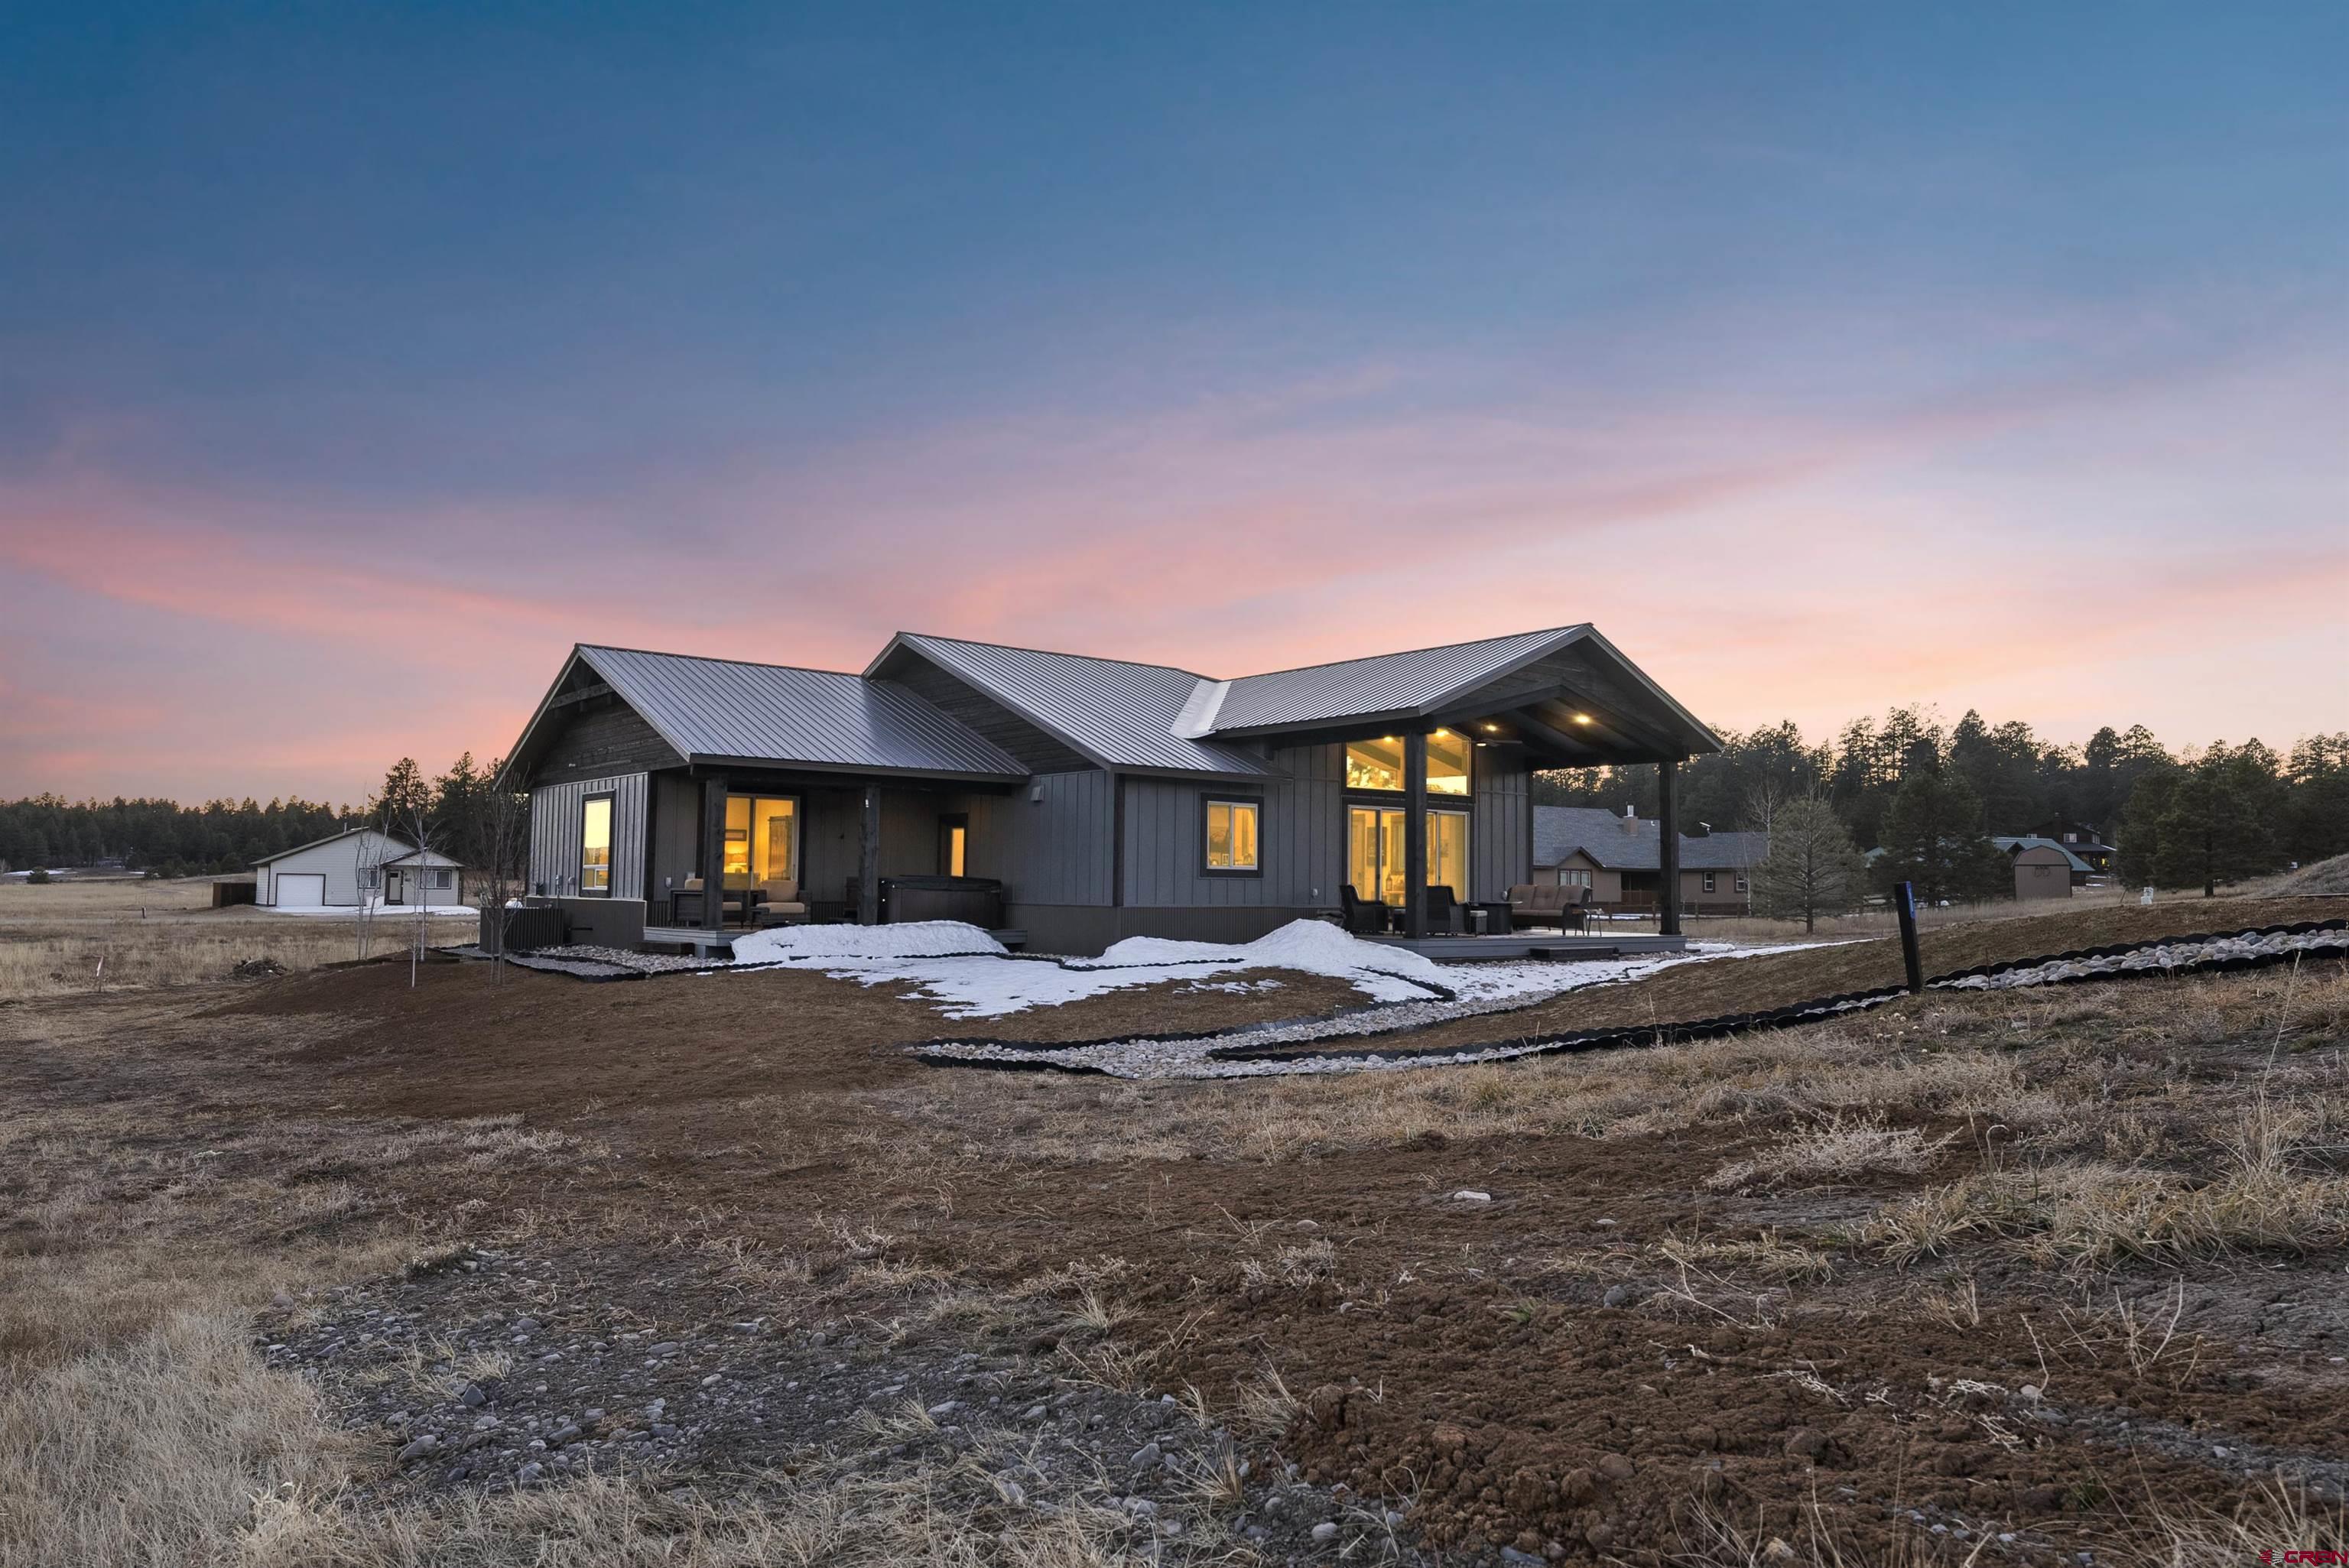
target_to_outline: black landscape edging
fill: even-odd
[[[1908,995],[1904,986],[1844,994],[1756,1013],[1728,1015],[1682,1023],[1631,1026],[1525,1040],[1518,1047],[1502,1042],[1407,1051],[1216,1050],[1207,1053],[1210,1061],[1321,1060],[1430,1060],[1489,1051],[1507,1051],[1496,1061],[1598,1049],[1628,1048],[1719,1037],[1733,1033],[1787,1026],[1845,1012],[1867,1010]],[[2113,957],[2159,947],[2349,928],[2348,920],[2167,938],[1984,966],[1938,976],[1927,982],[1927,989],[1965,989],[1953,981],[2090,957]],[[2033,984],[2039,985],[2245,971],[2300,960],[2303,952],[2230,956],[2158,969],[2104,972],[2057,977]]]
[[[1514,1045],[1499,1041],[1407,1050],[1307,1048],[1310,1042],[1265,1048],[1236,1047],[1208,1051],[1206,1060],[1231,1063],[1280,1061],[1440,1061],[1455,1057],[1495,1061],[1604,1049],[1640,1048],[1786,1026],[1877,1007],[1909,994],[1897,985],[1831,995],[1769,1009],[1675,1023],[1625,1026],[1526,1039]],[[1024,1054],[1018,1059],[969,1057],[918,1049],[916,1058],[932,1065],[1105,1074],[1101,1068],[1055,1059],[1059,1053],[1092,1047],[1174,1043],[1208,1038],[1233,1031],[1206,1030],[1150,1035],[1123,1035],[1059,1043],[960,1038],[930,1042],[1013,1049]],[[1973,990],[1953,983],[2057,963],[2114,957],[2162,947],[2349,929],[2348,919],[2173,936],[1982,965],[1938,975],[1927,982],[1928,990]],[[2304,951],[2223,957],[2162,968],[2085,974],[2033,982],[2037,985],[2245,971],[2300,960]],[[1362,1039],[1428,1027],[1424,1025],[1400,1025],[1395,1029],[1337,1037]],[[1506,1016],[1513,1008],[1472,1016]],[[1268,1029],[1286,1026],[1269,1023],[1251,1028]],[[1557,999],[1553,995],[1526,1007]]]

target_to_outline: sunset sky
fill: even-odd
[[[2057,740],[2140,721],[2175,746],[2349,727],[2349,5],[1536,5],[11,7],[0,52],[0,793],[361,796],[403,752],[430,767],[506,748],[574,640],[854,669],[899,628],[1161,661],[1219,676],[1588,620],[1718,727],[1795,719],[1812,733],[1899,701],[2027,719]]]

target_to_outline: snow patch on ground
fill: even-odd
[[[1196,981],[1271,968],[1300,970],[1347,980],[1373,1002],[1402,1002],[1439,996],[1453,987],[1450,972],[1417,954],[1360,941],[1325,922],[1299,921],[1249,944],[1216,944],[1136,937],[1117,944],[1098,959],[1066,959],[1010,954],[978,927],[951,921],[871,926],[803,925],[749,934],[732,943],[736,965],[807,967],[868,985],[911,984],[917,995],[957,1019],[995,1017],[1037,1006],[1059,1006],[1121,989],[1177,980]]]
[[[1009,951],[983,929],[961,922],[936,921],[870,925],[808,924],[776,927],[734,937],[731,946],[737,964],[791,963],[820,959],[905,959],[982,954],[1003,957]]]
[[[1402,949],[1361,940],[1324,921],[1294,922],[1249,944],[1223,944],[1139,937],[1118,943],[1098,958],[1062,959],[1009,954],[978,927],[951,921],[877,925],[800,925],[748,934],[732,942],[735,966],[808,968],[870,985],[903,984],[953,1019],[980,1019],[1073,1002],[1123,989],[1177,980],[1238,990],[1254,970],[1286,969],[1344,979],[1373,1004],[1440,1004],[1455,997],[1472,1011],[1509,1005],[1678,963],[1750,951],[1722,944],[1694,944],[1688,954],[1589,963],[1524,961],[1444,965]]]

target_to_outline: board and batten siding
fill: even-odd
[[[530,888],[533,894],[564,895],[575,893],[582,850],[582,810],[588,795],[610,794],[613,798],[613,898],[643,899],[648,774],[632,773],[539,786],[532,791]]]
[[[1506,898],[1509,887],[1532,881],[1530,774],[1522,751],[1512,747],[1479,747],[1475,754],[1470,833],[1471,901],[1497,901]]]
[[[1115,779],[1100,769],[1037,775],[1025,786],[1003,794],[970,792],[953,797],[946,809],[968,815],[968,874],[1001,880],[1007,904],[1108,906],[1113,902]]]
[[[1146,777],[1125,779],[1125,903],[1132,907],[1262,907],[1287,909],[1335,906],[1343,875],[1346,820],[1343,800],[1344,751],[1340,745],[1281,748],[1273,758],[1289,776],[1228,785]],[[1262,799],[1259,830],[1260,875],[1209,875],[1204,866],[1202,801],[1214,799]]]

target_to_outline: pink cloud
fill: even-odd
[[[460,749],[502,750],[574,639],[854,669],[900,627],[1154,659],[1221,675],[1589,619],[1702,713],[1738,727],[1790,715],[1816,728],[1914,696],[2054,723],[2141,719],[2186,733],[2293,732],[2349,723],[2340,687],[2244,680],[2246,661],[2341,668],[2344,560],[2338,497],[2294,498],[2212,546],[2212,530],[2127,539],[2126,518],[2220,515],[2274,466],[2209,435],[2220,419],[2191,377],[2042,386],[1859,417],[1689,405],[1670,412],[1516,397],[1499,411],[1366,412],[1412,377],[1385,366],[1293,387],[1257,388],[1140,418],[1007,416],[832,449],[815,462],[654,474],[631,490],[564,510],[535,498],[428,505],[136,486],[88,466],[0,490],[0,562],[20,586],[0,643],[0,727],[38,743],[0,757],[0,794],[45,788],[356,795],[404,751],[438,769]],[[2290,365],[2220,411],[2288,406]],[[2201,434],[2174,468],[2160,456],[2171,427]],[[2209,649],[2205,670],[2176,667],[2180,643]],[[2112,519],[2075,514],[2084,489]]]

